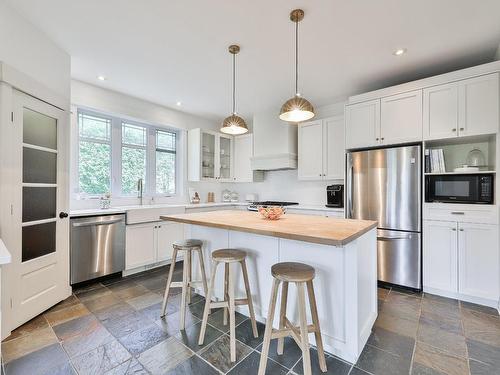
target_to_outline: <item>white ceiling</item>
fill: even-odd
[[[72,56],[72,76],[77,79],[171,107],[180,99],[184,111],[216,119],[224,118],[230,111],[230,76],[231,60],[227,50],[228,44],[237,43],[242,46],[238,59],[238,111],[246,117],[258,111],[279,107],[293,92],[293,25],[289,20],[289,12],[296,7],[304,8],[306,14],[300,28],[301,54],[301,92],[316,106],[329,104],[350,95],[493,60],[500,41],[500,1],[494,0],[430,0],[301,0],[127,0],[89,0],[79,1],[57,0],[6,0],[9,4],[36,25]],[[401,57],[394,57],[391,52],[400,47],[408,48],[408,53]],[[101,83],[95,77],[104,74],[108,79]]]

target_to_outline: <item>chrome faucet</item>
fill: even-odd
[[[136,197],[140,198],[140,205],[143,205],[143,180],[144,179],[140,178],[137,183],[138,196]]]

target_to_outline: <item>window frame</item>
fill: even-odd
[[[124,116],[115,116],[93,110],[78,107],[76,111],[76,141],[75,163],[76,171],[74,192],[78,195],[82,194],[91,199],[100,198],[104,194],[90,194],[80,190],[80,131],[79,114],[88,115],[109,120],[111,121],[110,142],[111,151],[110,192],[113,198],[136,198],[136,194],[126,194],[122,192],[122,146],[129,147],[137,147],[146,151],[146,173],[144,197],[164,197],[168,198],[178,196],[181,190],[180,186],[181,166],[179,155],[182,155],[181,144],[181,130],[169,126],[157,125],[131,119]],[[170,132],[175,134],[175,192],[171,193],[156,193],[156,131]],[[145,138],[146,142],[146,146],[139,146],[123,144],[122,129],[123,124],[128,124],[145,128],[146,132]]]

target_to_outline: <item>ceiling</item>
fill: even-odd
[[[181,110],[214,119],[221,119],[231,112],[231,59],[226,47],[233,43],[241,44],[241,51],[237,58],[237,77],[238,113],[248,117],[256,112],[269,109],[278,110],[281,104],[293,94],[293,25],[289,20],[289,11],[299,6],[305,10],[305,18],[300,27],[300,91],[316,106],[331,104],[350,95],[486,62],[492,61],[500,42],[500,0],[482,0],[480,7],[475,0],[380,0],[376,1],[356,0],[212,0],[208,1],[184,0],[91,0],[79,1],[57,0],[6,0],[9,4],[38,27],[72,56],[72,74],[74,78],[174,108],[178,100],[182,102]],[[391,52],[402,47],[409,51],[404,55],[396,58]],[[97,81],[97,75],[106,75],[107,81]]]

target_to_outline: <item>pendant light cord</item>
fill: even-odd
[[[235,113],[235,59],[236,57],[234,53],[233,56],[233,82],[232,89],[233,93],[232,104],[232,110],[233,116]]]
[[[299,22],[297,21],[295,21],[296,26],[295,29],[295,92],[298,97],[299,92],[298,91],[298,26]]]

